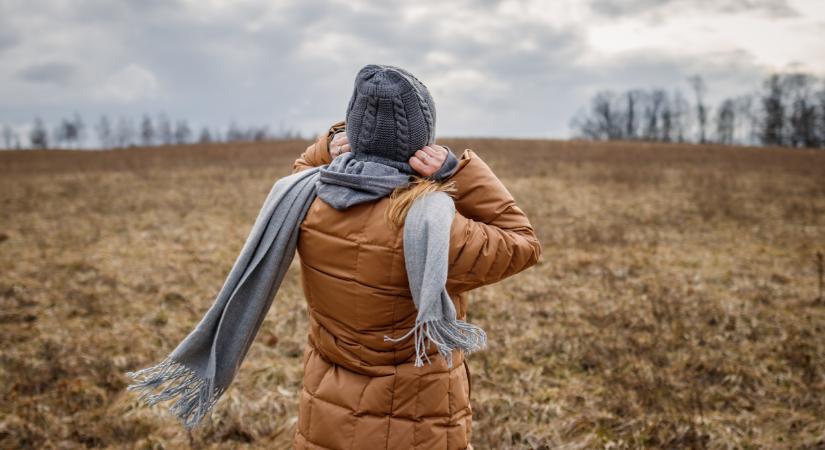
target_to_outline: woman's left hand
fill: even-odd
[[[342,131],[334,135],[328,147],[331,158],[334,159],[344,153],[351,151],[351,149],[346,132]]]
[[[416,152],[409,160],[410,166],[423,177],[428,177],[434,174],[440,169],[447,157],[447,151],[444,147],[434,144],[424,147]]]

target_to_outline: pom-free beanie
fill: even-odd
[[[373,161],[388,165],[410,174],[415,173],[408,161],[416,151],[435,142],[435,131],[436,109],[432,98],[426,86],[408,71],[395,66],[370,64],[362,68],[356,76],[353,93],[346,110],[346,133],[355,159],[362,161]]]

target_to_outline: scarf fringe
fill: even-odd
[[[129,372],[125,374],[137,382],[126,387],[130,391],[137,391],[141,393],[139,399],[150,406],[162,401],[177,398],[168,411],[178,419],[184,426],[188,430],[194,429],[211,410],[225,389],[217,389],[210,393],[211,380],[202,378],[192,370],[167,356],[160,364],[133,372]],[[170,383],[167,387],[161,388],[165,383]],[[158,394],[153,392],[159,390]]]
[[[447,362],[449,369],[453,366],[452,352],[455,348],[461,350],[468,354],[485,348],[487,344],[487,337],[485,332],[479,327],[461,320],[434,319],[427,321],[416,320],[415,326],[408,332],[401,337],[395,338],[384,335],[384,341],[399,342],[413,335],[416,349],[415,367],[420,367],[424,365],[423,361],[432,364],[427,352],[429,345],[425,345],[425,340],[429,340],[429,344],[435,344],[440,354]]]

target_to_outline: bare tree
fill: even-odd
[[[44,124],[41,118],[37,117],[35,120],[34,125],[32,129],[29,134],[30,143],[32,148],[38,148],[43,149],[47,148],[49,144],[48,137],[48,133]]]
[[[704,98],[706,93],[706,85],[703,79],[700,75],[693,75],[688,80],[694,92],[696,103],[696,114],[699,134],[698,139],[699,143],[706,143],[706,137],[707,113],[707,107],[704,102]]]
[[[111,124],[107,116],[103,115],[100,118],[95,128],[101,148],[107,149],[114,147],[112,128]]]
[[[4,124],[2,133],[4,145],[5,149],[11,149],[15,147],[15,145],[18,141],[17,134],[11,126],[7,124]]]
[[[175,143],[180,144],[185,144],[190,142],[191,137],[192,133],[187,122],[184,120],[178,120],[174,133]]]
[[[816,102],[818,105],[817,134],[818,138],[820,147],[825,148],[825,81],[823,81],[823,85],[821,89],[817,92],[816,97]]]
[[[765,82],[765,91],[761,99],[763,115],[760,138],[764,145],[783,145],[785,141],[783,129],[785,122],[785,108],[783,103],[784,89],[779,75],[773,73]]]
[[[644,139],[653,141],[660,140],[661,134],[660,126],[661,116],[661,112],[666,100],[666,93],[660,89],[655,89],[648,95],[648,99],[644,113],[645,124]]]
[[[665,94],[662,104],[661,111],[661,128],[660,139],[665,142],[669,142],[673,140],[674,123],[673,108],[670,98]]]
[[[287,127],[282,120],[279,124],[278,131],[274,133],[268,133],[267,138],[270,139],[301,139],[301,131],[297,130],[292,127]]]
[[[65,143],[69,147],[73,147],[78,143],[80,132],[77,122],[73,119],[62,119],[60,123],[56,127],[54,133],[55,142],[56,142],[58,146]]]
[[[793,147],[818,147],[816,102],[812,97],[812,79],[808,74],[796,73],[787,75],[784,80],[785,89],[789,98],[788,137],[788,144]]]
[[[171,123],[167,116],[164,113],[159,115],[157,128],[158,138],[161,144],[166,145],[170,145],[174,143],[174,136]]]
[[[716,142],[729,145],[734,143],[735,119],[735,102],[731,99],[725,99],[720,105],[717,111],[716,120]]]
[[[120,117],[118,121],[115,137],[116,145],[119,147],[124,148],[132,145],[135,143],[137,134],[134,124],[131,119],[124,117]]]
[[[686,140],[687,131],[690,127],[689,123],[690,119],[690,104],[684,96],[681,91],[677,89],[674,93],[671,109],[672,109],[673,124],[674,140],[681,142],[685,142]]]
[[[726,99],[716,109],[709,106],[705,99],[707,89],[704,80],[698,75],[688,78],[695,101],[692,105],[677,88],[670,94],[660,89],[630,89],[617,94],[611,91],[601,91],[592,98],[589,107],[578,112],[569,123],[578,136],[599,140],[630,139],[642,138],[653,141],[690,141],[705,143],[711,140],[725,144],[774,145],[815,148],[825,146],[825,80],[803,73],[771,74],[764,81],[761,89]],[[819,89],[815,89],[816,83],[822,83]],[[288,136],[282,132],[275,136]]]
[[[750,94],[739,95],[734,101],[735,106],[734,143],[751,145],[756,143],[756,133],[758,122],[758,118],[754,106],[754,95]]]
[[[71,121],[72,121],[75,132],[74,142],[75,142],[77,149],[85,145],[86,133],[86,125],[80,114],[77,112],[75,112]]]
[[[144,115],[141,122],[140,129],[140,136],[142,145],[148,147],[154,145],[155,139],[155,134],[153,125],[151,119],[148,115]]]
[[[226,141],[228,142],[239,141],[244,140],[244,135],[234,120],[230,124],[226,134]]]
[[[204,126],[200,134],[199,139],[198,138],[199,143],[210,143],[212,142],[212,138],[211,133],[208,127]]]
[[[64,119],[62,123],[64,139],[70,148],[76,146],[79,136],[79,131],[73,119]]]
[[[257,141],[263,141],[269,139],[270,135],[269,130],[267,126],[263,126],[259,128],[254,128],[250,131],[252,131],[252,140]]]
[[[591,139],[600,140],[607,140],[618,139],[622,137],[626,129],[623,125],[620,112],[622,107],[616,104],[616,94],[611,91],[601,91],[596,94],[591,101],[590,110],[582,113],[572,121],[571,125],[576,129],[581,136]]]
[[[645,94],[642,91],[633,89],[626,92],[625,95],[626,106],[624,118],[624,133],[623,137],[627,139],[633,139],[637,138],[638,134],[637,132],[639,124],[637,111],[639,107],[639,104]]]

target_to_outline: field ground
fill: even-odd
[[[470,319],[490,335],[490,349],[469,356],[474,414],[473,442],[477,449],[606,448],[825,448],[825,299],[818,299],[816,252],[825,252],[825,151],[629,143],[601,143],[484,139],[444,140],[453,150],[472,148],[493,167],[531,219],[545,250],[540,264],[502,282],[471,293]],[[284,175],[308,141],[289,141],[91,152],[0,151],[0,448],[188,448],[287,448],[294,430],[301,379],[300,363],[307,325],[297,265],[293,266],[238,376],[205,427],[189,435],[163,411],[138,408],[123,373],[158,362],[188,333],[211,304],[231,266],[274,179]]]

